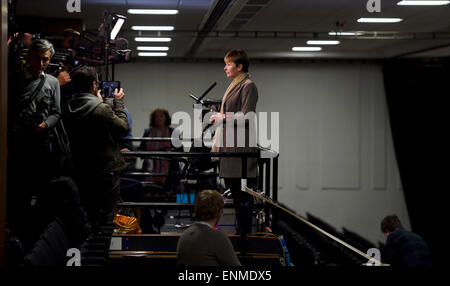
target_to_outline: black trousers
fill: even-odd
[[[17,143],[9,149],[8,159],[7,202],[6,208],[7,212],[7,226],[22,242],[26,250],[29,250],[47,225],[37,214],[36,208],[32,204],[32,198],[41,196],[48,190],[53,173],[53,168],[51,158],[51,153],[45,152],[41,146],[25,146]]]
[[[225,178],[225,186],[231,190],[232,195],[235,206],[236,215],[237,223],[237,234],[241,234],[242,231],[247,234],[251,232],[252,222],[252,217],[254,205],[253,197],[249,194],[241,190],[241,178]],[[256,178],[248,178],[247,181],[247,186],[252,189],[256,184]]]
[[[80,198],[81,204],[87,213],[89,222],[91,226],[91,230],[95,232],[101,226],[112,222],[114,218],[114,211],[120,199],[120,175],[117,173],[95,174],[77,173],[74,178],[80,190]]]

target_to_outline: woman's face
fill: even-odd
[[[164,113],[161,112],[157,112],[155,115],[155,122],[156,126],[161,127],[165,126],[166,121],[166,117],[165,117]]]
[[[228,59],[224,59],[225,63],[224,70],[228,78],[235,78],[241,73],[242,69],[242,64],[239,64],[237,67],[236,63]]]

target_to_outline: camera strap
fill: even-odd
[[[33,92],[29,97],[22,100],[22,101],[18,104],[22,106],[26,104],[27,105],[31,104],[35,99],[38,94],[41,90],[45,82],[46,78],[45,74],[41,76],[41,79],[39,83]]]

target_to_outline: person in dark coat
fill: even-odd
[[[98,77],[96,71],[91,67],[82,67],[72,75],[72,80],[77,91],[72,97],[68,104],[69,113],[68,118],[68,127],[71,143],[75,173],[75,180],[80,189],[80,196],[81,202],[87,213],[91,226],[94,231],[103,224],[111,223],[114,217],[114,210],[120,197],[120,174],[126,166],[119,144],[121,138],[127,136],[129,129],[127,116],[124,110],[124,89],[115,90],[113,107],[103,102],[101,95],[98,91]]]
[[[381,223],[381,230],[387,238],[384,261],[392,266],[432,266],[431,255],[428,245],[422,237],[403,228],[399,218],[395,215],[391,215],[384,218]]]
[[[60,95],[60,86],[57,79],[45,72],[55,51],[53,46],[49,41],[42,39],[35,39],[31,44],[26,58],[27,62],[23,70],[12,73],[9,78],[8,95],[8,186],[7,199],[8,203],[7,214],[8,227],[17,234],[27,247],[31,247],[33,242],[40,234],[41,229],[32,230],[39,224],[30,221],[35,218],[33,202],[45,193],[51,181],[57,172],[58,164],[55,147],[55,135],[54,130],[61,120]]]

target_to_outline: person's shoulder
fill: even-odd
[[[179,239],[180,241],[183,240],[189,240],[193,235],[195,236],[200,233],[202,233],[206,230],[204,229],[203,229],[201,225],[194,223],[193,224],[188,227],[188,228],[184,230]]]
[[[414,236],[416,235],[412,232],[402,228],[398,229],[391,233],[394,234],[396,236]]]
[[[247,79],[243,81],[242,86],[243,88],[250,89],[257,89],[256,83],[251,80],[252,79],[247,78]]]
[[[410,231],[403,229],[397,229],[390,234],[388,238],[389,239],[394,242],[403,243],[407,241],[416,240],[418,240],[422,238],[418,235]]]
[[[225,234],[220,231],[218,231],[214,229],[210,226],[203,224],[197,223],[193,223],[185,232],[189,230],[191,232],[195,231],[199,231],[203,233],[208,233],[209,235],[218,236],[216,237],[222,236],[226,236]]]
[[[50,74],[45,74],[47,82],[50,84],[54,85],[54,84],[58,83],[58,82],[57,78]]]
[[[416,243],[425,243],[425,241],[420,235],[410,231],[405,230],[401,230],[398,235],[400,237],[406,239],[410,241],[414,241]]]
[[[248,78],[243,81],[243,85],[255,85],[254,81],[252,79]]]
[[[100,102],[102,103],[99,103],[97,107],[102,110],[112,110],[112,108],[109,104],[105,102]]]
[[[112,107],[106,103],[105,102],[101,102],[93,109],[92,114],[95,116],[102,116],[107,113],[112,112],[113,112]]]
[[[223,232],[219,230],[217,230],[210,228],[209,231],[212,236],[214,236],[215,240],[220,240],[218,239],[224,240],[228,239],[228,236]]]

